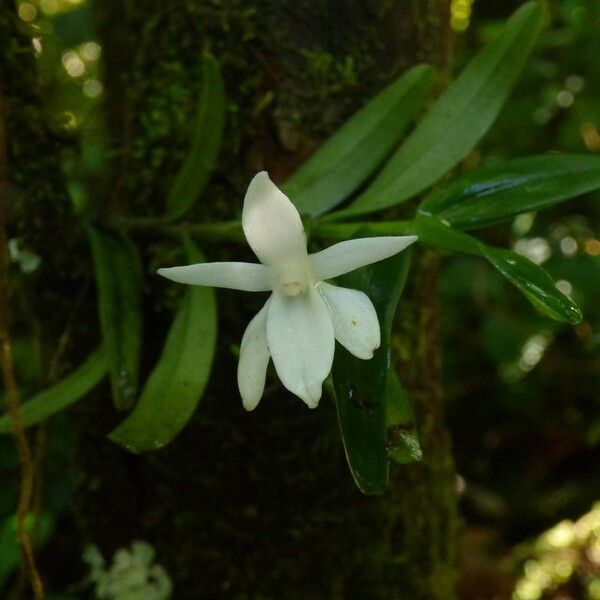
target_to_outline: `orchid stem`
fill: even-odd
[[[358,235],[365,235],[374,234],[384,236],[412,234],[411,221],[405,221],[358,222],[348,223],[335,223],[329,222],[317,223],[314,225],[313,232],[317,237],[328,240],[345,240],[350,239]]]
[[[220,242],[225,241],[237,243],[246,243],[241,222],[237,220],[221,222],[169,224],[160,219],[151,218],[115,217],[109,222],[118,229],[145,231],[177,236],[185,233],[199,237],[206,241]],[[394,221],[342,223],[324,222],[314,221],[311,230],[312,236],[329,241],[338,241],[350,239],[364,230],[377,235],[405,235],[411,233],[411,221]]]
[[[125,217],[113,217],[108,223],[117,229],[124,230],[144,231],[178,237],[186,233],[192,235],[201,237],[207,241],[216,241],[245,242],[241,224],[241,221],[210,222],[208,223],[188,223],[170,224],[158,218],[147,218]]]

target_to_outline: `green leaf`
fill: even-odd
[[[389,369],[389,340],[394,313],[405,282],[410,260],[410,252],[406,251],[388,259],[358,270],[337,279],[340,285],[365,292],[372,301],[378,314],[381,330],[381,345],[371,360],[359,360],[338,344],[332,370],[332,377],[335,393],[339,420],[348,464],[358,487],[364,494],[383,494],[387,487],[389,464],[387,451],[386,406],[385,402],[387,373]]]
[[[137,392],[142,332],[142,311],[141,306],[142,280],[140,261],[136,246],[125,235],[115,235],[89,227],[88,234],[91,244],[94,262],[98,297],[99,317],[108,363],[115,406],[119,409],[129,408],[134,402]]]
[[[24,428],[40,422],[73,404],[83,397],[100,382],[107,372],[107,362],[104,349],[100,347],[88,357],[86,361],[70,374],[53,386],[39,392],[22,404],[21,409]],[[11,432],[11,420],[9,414],[5,414],[0,417],[0,433],[5,434]]]
[[[301,213],[317,216],[339,204],[360,186],[381,164],[397,144],[406,128],[427,100],[433,79],[433,69],[427,65],[418,65],[401,76],[377,95],[355,114],[323,144],[285,182],[282,189],[292,200]]]
[[[2,589],[11,573],[20,567],[22,563],[22,558],[17,535],[17,520],[14,515],[5,519],[0,525],[0,590]],[[39,548],[45,544],[51,536],[54,526],[54,521],[51,515],[44,513],[39,516],[39,522],[36,524],[34,515],[30,513],[25,517],[25,528],[31,536],[35,532],[34,548]]]
[[[469,235],[456,230],[434,217],[430,217],[422,215],[417,215],[408,229],[409,232],[418,236],[420,243],[446,250],[468,254],[481,255],[480,245],[477,239]]]
[[[562,322],[577,323],[582,319],[581,311],[573,301],[559,291],[549,274],[542,268],[513,251],[487,246],[472,236],[456,230],[435,218],[422,215],[418,215],[411,223],[408,232],[418,235],[421,243],[447,250],[483,256],[505,277],[513,284],[522,291],[532,304],[546,316]]]
[[[422,457],[422,452],[418,438],[412,408],[407,395],[402,387],[395,371],[391,368],[387,372],[386,391],[386,414],[387,436],[387,451],[389,459],[400,464],[405,464],[420,461]]]
[[[187,158],[176,176],[168,196],[166,206],[166,216],[170,219],[177,219],[190,210],[201,194],[208,182],[220,151],[225,119],[226,100],[224,86],[218,61],[209,53],[205,51],[203,59],[203,87],[194,129],[194,135],[191,148]]]
[[[555,320],[575,324],[582,320],[582,313],[572,300],[557,289],[555,283],[546,271],[526,258],[512,251],[498,248],[493,248],[480,243],[481,252],[499,272],[524,293],[531,303],[545,315]]]
[[[526,3],[513,14],[495,40],[489,44],[475,57],[435,103],[430,110],[364,193],[345,211],[338,214],[347,216],[375,211],[396,205],[411,198],[431,186],[463,160],[487,132],[497,116],[522,69],[526,59],[534,45],[541,27],[544,15],[543,5],[536,1]]]
[[[483,168],[464,174],[442,190],[435,192],[426,198],[418,209],[421,214],[433,215],[448,222],[455,227],[465,229],[481,227],[504,221],[520,213],[539,210],[590,191],[600,187],[600,157],[588,155],[547,155],[529,157],[508,161],[498,165]]]
[[[158,362],[147,381],[138,404],[130,415],[108,436],[112,441],[135,453],[159,449],[169,443],[181,430],[191,417],[203,393],[209,378],[215,349],[217,324],[215,295],[212,288],[191,286],[185,292]],[[185,241],[186,251],[191,262],[200,262],[204,259],[190,241]]]

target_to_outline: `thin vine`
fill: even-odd
[[[27,528],[27,517],[30,511],[34,485],[35,466],[31,449],[24,431],[20,403],[20,394],[17,386],[9,330],[9,314],[8,310],[9,292],[8,267],[9,267],[8,242],[6,230],[8,205],[7,196],[8,180],[5,107],[4,97],[0,88],[0,359],[6,395],[7,410],[11,417],[12,432],[19,459],[21,474],[20,492],[17,508],[17,536],[25,567],[29,577],[35,600],[44,600],[45,596],[43,583],[36,565],[31,536]]]

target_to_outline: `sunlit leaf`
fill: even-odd
[[[348,464],[358,487],[364,494],[382,494],[387,487],[389,464],[386,447],[387,439],[386,406],[385,402],[387,374],[389,370],[389,339],[394,313],[405,282],[410,260],[409,250],[388,259],[353,272],[338,278],[338,285],[364,291],[372,301],[378,314],[381,330],[381,345],[371,360],[359,360],[338,344],[332,370],[332,375],[341,430]]]
[[[84,363],[63,379],[54,385],[36,394],[21,405],[21,411],[24,428],[40,422],[66,408],[81,399],[100,382],[107,372],[107,362],[104,349],[100,348],[91,354]],[[11,433],[11,420],[8,414],[0,416],[0,433]]]
[[[517,10],[507,22],[500,34],[475,57],[435,103],[430,110],[364,193],[342,214],[347,215],[371,212],[396,205],[411,198],[431,186],[463,160],[482,138],[495,120],[524,65],[526,59],[534,45],[540,30],[544,15],[543,5],[535,1],[525,4]]]
[[[323,213],[340,203],[359,187],[380,165],[398,143],[403,132],[427,100],[433,78],[433,69],[426,65],[420,65],[411,69],[387,87],[356,113],[322,145],[284,183],[283,190],[292,200],[300,212],[315,216]]]
[[[191,148],[183,165],[177,174],[168,195],[166,206],[166,216],[172,220],[180,217],[190,210],[201,194],[208,182],[220,151],[225,119],[226,100],[224,86],[218,61],[209,53],[205,51],[203,66],[203,84],[202,93],[195,122]]]
[[[111,440],[136,453],[159,449],[170,442],[181,430],[189,420],[201,398],[209,378],[216,342],[216,304],[213,288],[190,286],[185,292],[166,340],[162,353],[143,390],[139,402],[131,414],[108,436]],[[204,259],[190,241],[186,241],[186,251],[190,262],[200,262]]]
[[[545,270],[524,257],[512,251],[499,248],[494,248],[481,244],[482,253],[498,271],[523,292],[533,305],[545,315],[556,320],[574,324],[579,323],[582,319],[581,311],[571,299],[558,290],[553,280]]]
[[[387,449],[388,457],[396,463],[404,464],[419,461],[423,457],[418,437],[413,413],[408,396],[400,383],[398,376],[392,367],[387,372],[386,391],[386,402]]]
[[[134,244],[125,235],[115,235],[89,227],[88,234],[93,252],[98,298],[99,316],[111,380],[114,401],[117,408],[122,409],[129,408],[134,402],[137,391],[142,332],[142,312],[141,303],[142,279],[139,255]]]
[[[466,229],[480,227],[507,220],[520,213],[539,210],[590,191],[600,187],[600,157],[589,155],[553,155],[536,156],[507,161],[499,165],[483,168],[467,173],[456,179],[446,187],[428,196],[419,208],[419,213],[434,215],[448,222],[454,227]]]

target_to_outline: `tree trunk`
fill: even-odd
[[[170,447],[143,457],[133,457],[105,440],[105,435],[122,416],[113,413],[106,389],[74,411],[78,440],[75,456],[76,510],[84,538],[99,545],[106,555],[136,539],[150,540],[175,583],[175,598],[327,598],[449,600],[454,596],[456,515],[453,465],[443,419],[438,335],[437,256],[417,251],[407,291],[401,303],[395,335],[399,370],[414,403],[424,456],[420,464],[393,468],[391,488],[383,497],[363,497],[354,485],[345,462],[334,405],[324,396],[318,410],[310,411],[277,383],[269,386],[258,409],[250,415],[243,410],[236,387],[234,345],[239,344],[245,325],[265,299],[228,291],[219,292],[220,328],[217,356],[210,385],[192,421]],[[95,7],[105,63],[106,111],[118,172],[106,208],[137,215],[158,213],[188,146],[189,123],[200,91],[202,49],[208,45],[220,61],[226,81],[229,107],[225,142],[215,175],[190,220],[231,218],[239,215],[246,185],[254,172],[264,168],[278,182],[307,156],[319,142],[388,81],[414,63],[427,59],[445,72],[449,56],[448,0],[307,0],[300,2],[226,0],[217,2],[182,0],[96,0]],[[152,276],[152,269],[171,255],[173,240],[140,237],[148,272],[144,365],[150,368],[159,351],[170,313],[156,304],[168,285]],[[198,239],[209,260],[251,258],[247,249],[210,245]],[[12,149],[26,133],[13,129]],[[35,162],[42,149],[33,148],[31,158]]]

